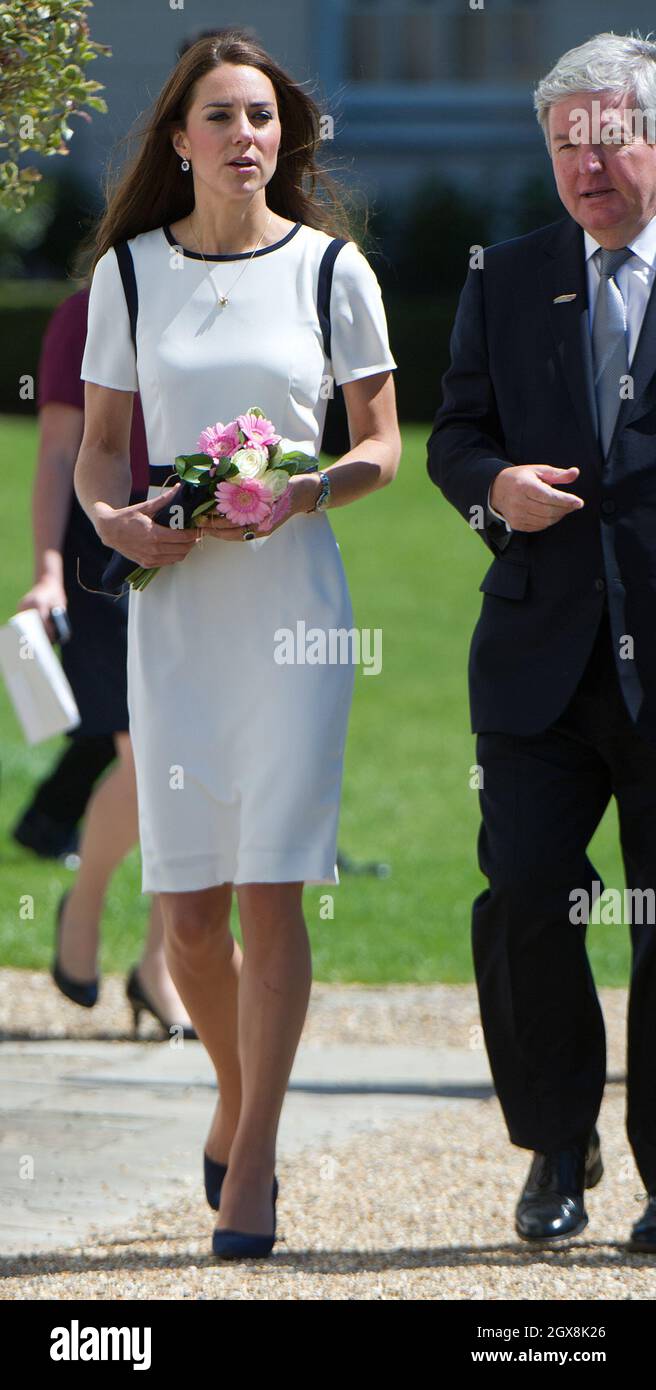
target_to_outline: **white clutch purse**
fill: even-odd
[[[42,619],[36,609],[28,609],[13,616],[5,626],[0,628],[0,666],[11,701],[28,743],[34,744],[75,727],[81,723],[78,708],[69,682],[52,646]]]

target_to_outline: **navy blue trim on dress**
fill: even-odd
[[[114,248],[122,281],[129,314],[130,330],[133,344],[136,354],[136,330],[138,311],[138,295],[133,258],[127,241],[123,240],[117,243]]]
[[[131,338],[136,352],[136,331],[138,311],[138,297],[133,258],[127,241],[121,241],[114,246],[129,314]],[[149,487],[162,487],[166,484],[170,486],[174,485],[177,479],[175,466],[149,464]],[[328,334],[329,332],[329,316],[330,284],[332,280],[332,263],[343,242],[336,243],[331,243],[324,256],[324,262],[333,245],[334,247],[328,283]],[[132,489],[129,505],[145,500],[147,495],[145,491]],[[303,225],[299,221],[278,246],[289,240]],[[235,259],[252,254],[247,252],[234,257],[228,256],[205,257],[207,259]],[[319,466],[315,463],[300,471],[307,472],[316,471]],[[165,226],[164,230],[172,244],[176,244],[168,234],[168,230]],[[274,245],[262,249],[263,252],[275,249]],[[323,265],[323,261],[320,273],[320,284]]]
[[[247,251],[240,253],[224,253],[210,254],[206,252],[204,256],[197,252],[191,251],[179,244],[176,240],[167,224],[163,224],[162,230],[169,244],[182,252],[187,257],[203,261],[229,261],[265,255],[286,244],[290,239],[296,235],[303,225],[301,222],[297,222],[293,228],[279,241],[254,251]]]
[[[175,465],[157,465],[149,464],[149,485],[161,487],[166,483],[171,487],[180,480],[176,472]]]
[[[331,332],[330,303],[334,266],[337,255],[347,241],[340,238],[333,238],[325,251],[320,264],[318,281],[317,300],[318,317],[323,337],[325,355],[329,360],[331,356]]]
[[[130,248],[126,240],[121,240],[114,247],[128,310],[131,336],[136,358],[137,351],[136,334],[138,311],[138,293],[133,258]],[[133,486],[130,495],[128,505],[134,505],[147,499],[148,492],[146,488]]]

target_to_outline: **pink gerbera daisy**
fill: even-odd
[[[276,445],[281,437],[274,431],[273,422],[252,414],[247,413],[237,417],[236,423],[244,435],[247,443],[259,445],[266,447]]]
[[[267,519],[271,512],[271,492],[256,479],[245,479],[238,482],[224,481],[220,483],[216,491],[217,509],[226,515],[228,520],[235,524],[258,523]]]
[[[214,458],[222,458],[228,456],[240,446],[239,430],[236,421],[226,425],[218,422],[213,426],[209,426],[201,433],[196,446],[197,451],[204,452]]]

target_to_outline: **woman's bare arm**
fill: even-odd
[[[182,560],[199,539],[200,533],[194,528],[186,530],[155,524],[151,517],[170,500],[171,488],[149,501],[128,505],[131,490],[130,437],[134,393],[120,391],[85,381],[85,420],[84,433],[74,472],[74,486],[77,497],[103,543],[145,567],[161,566]]]
[[[394,380],[390,371],[377,373],[343,385],[352,448],[328,468],[331,482],[330,508],[347,504],[393,481],[401,458],[402,444],[397,417]]]
[[[96,528],[116,509],[128,505],[131,490],[130,437],[133,407],[133,393],[116,390],[90,382],[85,382],[85,402],[84,431],[74,473],[74,488],[80,504]]]
[[[55,630],[49,615],[53,607],[66,607],[62,552],[71,503],[73,470],[83,430],[83,413],[80,408],[66,403],[51,401],[39,410],[39,435],[37,464],[32,491],[32,512],[34,567],[34,582],[17,605],[17,611],[37,608],[51,640],[55,640]]]

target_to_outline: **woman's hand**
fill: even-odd
[[[104,504],[97,504],[95,526],[101,541],[140,566],[147,568],[160,567],[182,561],[201,538],[201,532],[195,527],[185,529],[159,525],[151,518],[169,502],[175,487],[171,487],[152,499],[121,508],[113,509]]]
[[[46,574],[26,593],[17,606],[17,612],[36,608],[45,626],[47,634],[51,642],[57,640],[57,635],[52,620],[49,615],[51,609],[59,607],[66,609],[67,605],[67,599],[63,584],[52,575]]]
[[[224,540],[243,542],[244,531],[253,531],[257,537],[271,534],[285,524],[290,517],[300,512],[308,512],[312,510],[320,489],[318,473],[293,475],[290,479],[290,510],[268,530],[260,529],[257,524],[234,523],[218,513],[207,513],[197,519],[203,534],[208,534]]]

